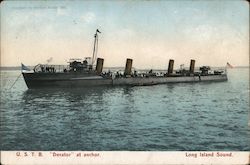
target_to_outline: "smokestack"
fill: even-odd
[[[168,71],[168,75],[173,73],[174,61],[175,60],[171,59],[169,60]]]
[[[127,59],[126,61],[126,65],[124,73],[126,75],[131,75],[132,63],[133,60],[131,59]]]
[[[97,58],[96,72],[99,74],[102,73],[103,65],[104,61],[105,60],[101,58]]]
[[[193,74],[194,72],[195,64],[195,60],[191,59],[190,66],[190,74]]]

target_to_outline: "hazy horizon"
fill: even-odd
[[[21,66],[0,66],[0,69],[4,69],[4,70],[8,69],[12,69],[16,70],[17,69],[21,69]],[[138,68],[135,66],[133,66],[134,69],[145,70],[143,69],[148,70],[152,69],[155,70],[167,70],[167,67],[163,68],[146,68],[148,67],[142,68]],[[117,68],[125,68],[125,66],[113,66],[111,67],[105,67],[102,69],[107,69],[112,68],[110,69]],[[249,68],[250,66],[233,66],[233,68],[229,68],[227,69],[240,68]],[[209,66],[212,68],[223,68],[226,66]],[[29,67],[31,69],[35,66],[26,66]],[[190,67],[188,66],[183,67],[187,69]],[[195,66],[196,69],[202,66]],[[177,68],[177,70],[181,68],[175,67],[176,70]],[[50,65],[49,63],[48,65]],[[53,65],[52,63],[51,65]]]
[[[82,58],[92,56],[94,33],[97,28],[102,32],[99,36],[99,42],[98,57],[104,58],[104,67],[109,67],[124,66],[127,58],[133,58],[133,67],[138,68],[167,68],[169,58],[175,60],[175,70],[182,64],[189,67],[190,59],[196,59],[196,66],[208,65],[211,66],[225,66],[227,62],[234,66],[249,66],[249,4],[244,1],[2,1],[1,6],[1,67],[18,66],[22,63],[33,66],[39,63],[45,63],[50,58],[52,64],[64,64],[71,58]]]

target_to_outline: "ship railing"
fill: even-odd
[[[70,68],[69,67],[68,65],[53,65],[43,64],[39,64],[35,66],[33,70],[35,71],[33,72],[40,73],[57,73],[64,72],[68,72]]]

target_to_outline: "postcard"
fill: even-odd
[[[1,1],[1,69],[0,73],[1,87],[0,111],[1,117],[0,135],[1,163],[10,165],[35,164],[138,164],[249,164],[250,160],[249,79],[249,3],[245,1],[195,1],[191,0],[127,1],[123,0],[69,1],[48,1],[44,0],[10,1]]]

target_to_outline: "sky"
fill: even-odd
[[[236,0],[210,1],[188,0],[142,1],[138,0],[134,1],[65,1],[44,1],[5,1],[1,3],[1,66],[18,66],[22,63],[29,65],[35,65],[39,63],[46,63],[47,59],[52,59],[50,64],[66,64],[70,58],[78,58],[91,57],[93,49],[94,35],[96,28],[100,30],[99,38],[98,57],[104,58],[104,67],[108,67],[125,66],[126,58],[133,58],[133,67],[143,69],[147,68],[166,69],[170,58],[175,60],[174,68],[178,68],[182,64],[188,67],[191,59],[196,59],[196,66],[208,65],[211,66],[225,66],[227,62],[234,66],[249,66],[249,5],[247,1]]]

